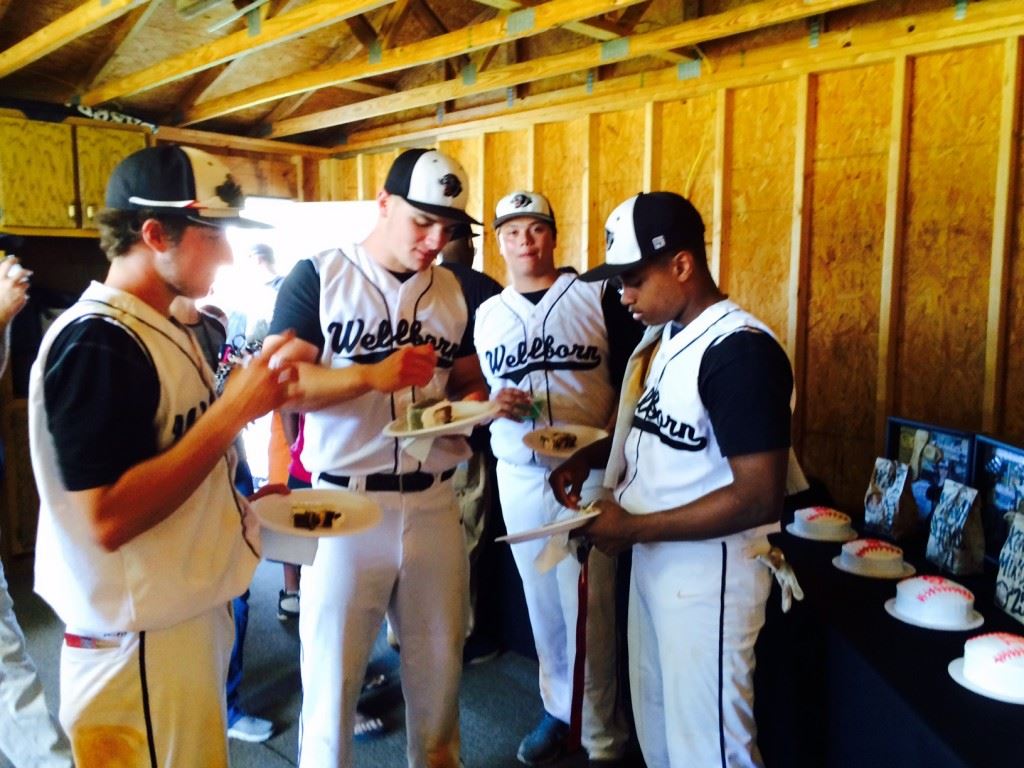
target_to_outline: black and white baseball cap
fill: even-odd
[[[180,215],[193,222],[210,226],[266,227],[263,223],[241,217],[240,212],[245,202],[244,193],[227,168],[218,158],[202,150],[174,145],[163,145],[143,149],[131,154],[116,166],[108,182],[106,193],[106,206],[110,209],[126,211],[148,209],[164,215]]]
[[[675,250],[694,250],[703,245],[705,227],[699,212],[686,198],[671,192],[639,193],[619,204],[608,217],[605,227],[606,245],[605,263],[584,273],[580,279],[590,283],[614,277],[662,254]]]
[[[555,215],[548,200],[539,193],[527,191],[514,191],[500,199],[496,207],[496,217],[493,222],[493,227],[496,229],[508,220],[521,217],[531,217],[549,223],[554,229],[556,225]]]
[[[455,221],[476,224],[481,224],[465,212],[468,196],[468,182],[466,172],[456,160],[438,151],[419,148],[407,150],[397,157],[390,169],[384,185],[385,191],[400,197],[417,209]]]

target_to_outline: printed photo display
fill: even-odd
[[[974,442],[973,434],[893,417],[888,420],[887,457],[909,465],[909,476],[912,494],[920,520],[929,519],[939,501],[943,483],[947,479],[964,484],[970,484],[972,477]]]
[[[1016,512],[1024,513],[1024,449],[1008,445],[980,435],[976,439],[976,455],[974,482],[979,491],[986,545],[986,557],[993,561],[997,559],[1008,534],[1011,515]]]

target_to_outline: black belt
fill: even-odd
[[[417,471],[399,475],[389,474],[372,474],[365,476],[365,491],[392,492],[398,491],[411,492],[417,492],[429,489],[434,483],[436,475],[424,472]],[[335,485],[348,488],[351,477],[322,472],[319,476],[320,479]],[[452,468],[441,472],[439,481],[444,482],[453,476],[456,469]]]

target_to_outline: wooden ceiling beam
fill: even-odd
[[[355,38],[364,48],[368,49],[376,43],[379,37],[377,31],[364,15],[356,15],[345,20],[346,24],[349,28]]]
[[[802,40],[733,53],[716,60],[714,70],[695,79],[680,80],[674,67],[626,75],[598,83],[589,93],[582,85],[533,95],[509,107],[504,100],[466,108],[446,115],[442,125],[432,116],[352,132],[345,142],[332,148],[333,154],[361,152],[402,144],[423,143],[492,131],[515,130],[535,124],[576,118],[588,114],[632,108],[652,101],[690,99],[724,89],[787,80],[804,73],[818,73],[891,61],[898,56],[913,56],[978,45],[1024,36],[1024,13],[1016,3],[1004,2],[979,5],[967,20],[955,20],[945,9],[913,15],[913,29],[908,29],[907,18],[892,19],[822,34],[817,47],[812,49]]]
[[[36,32],[0,53],[0,78],[20,69],[71,42],[118,18],[150,0],[88,0],[72,11],[62,16]]]
[[[417,108],[548,78],[592,69],[613,63],[639,58],[657,52],[699,43],[821,14],[830,10],[866,4],[875,0],[763,0],[741,7],[624,38],[625,43],[610,51],[603,43],[576,50],[510,65],[478,74],[471,84],[458,79],[411,89],[395,94],[280,121],[272,126],[270,137],[289,136],[380,116],[398,111]]]
[[[170,122],[177,123],[184,112],[192,107],[201,100],[205,94],[241,60],[241,56],[230,61],[202,71],[196,77],[184,96],[178,99],[173,112],[168,118]],[[285,12],[299,0],[272,0],[257,9],[261,25],[268,20]],[[248,22],[244,17],[233,21],[234,31],[248,30]]]
[[[251,36],[247,30],[240,30],[215,41],[179,55],[168,58],[149,68],[91,90],[82,95],[80,102],[87,106],[95,106],[119,97],[144,91],[169,82],[180,79],[231,60],[243,54],[287,41],[299,36],[342,21],[347,17],[370,11],[388,4],[394,0],[313,0],[307,4],[263,23],[257,34]],[[141,0],[111,0],[111,2],[137,2]]]
[[[351,61],[301,72],[208,101],[185,113],[184,124],[192,124],[307,91],[426,64],[461,53],[467,53],[553,29],[573,20],[633,4],[642,0],[550,0],[533,10],[533,25],[515,24],[509,30],[509,16],[504,16],[459,29],[443,35],[391,49],[385,48],[370,60]]]
[[[146,24],[152,15],[159,7],[163,0],[151,0],[148,4],[135,8],[123,17],[119,22],[112,38],[108,40],[103,51],[95,56],[87,73],[79,82],[78,90],[84,90],[90,87],[101,78],[108,65],[121,48],[125,46]]]
[[[390,9],[388,14],[382,25],[380,33],[381,47],[389,49],[393,47],[394,39],[398,31],[402,26],[408,15],[412,12],[414,3],[413,0],[396,0]]]

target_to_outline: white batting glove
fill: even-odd
[[[781,589],[781,608],[784,613],[789,611],[795,598],[798,602],[804,598],[804,593],[792,568],[785,559],[784,554],[780,548],[770,546],[765,542],[759,545],[753,545],[746,550],[747,555],[754,558],[772,572]]]

